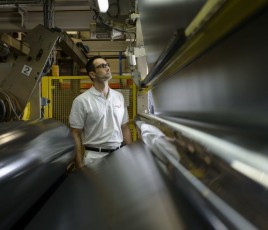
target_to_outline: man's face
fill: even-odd
[[[104,82],[110,80],[112,77],[110,69],[107,62],[103,59],[99,58],[100,59],[95,59],[93,63],[95,67],[95,72],[90,72],[92,78],[94,78],[94,81]]]

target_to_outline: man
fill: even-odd
[[[130,129],[128,123],[128,112],[124,102],[124,98],[122,94],[110,88],[108,83],[112,76],[109,65],[103,57],[99,56],[95,56],[87,61],[86,69],[89,76],[93,83],[92,87],[77,97],[73,102],[69,119],[71,130],[75,140],[76,150],[76,155],[75,159],[77,168],[81,167],[85,164],[91,164],[99,160],[110,153],[119,148],[124,144],[130,144],[132,140]],[[85,157],[83,156],[81,142],[85,147]]]

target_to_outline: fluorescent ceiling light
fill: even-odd
[[[78,32],[76,31],[66,31],[67,34],[78,34]]]
[[[102,13],[106,13],[109,7],[109,5],[108,0],[98,0],[98,7],[100,12]]]

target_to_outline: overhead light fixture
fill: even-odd
[[[73,35],[77,35],[79,33],[76,31],[66,31],[67,34]]]
[[[98,7],[100,12],[102,13],[106,13],[109,7],[109,5],[108,0],[99,0],[97,1],[98,3]]]

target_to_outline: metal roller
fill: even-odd
[[[68,128],[63,124],[53,119],[41,120],[28,122],[22,121],[0,123],[0,184],[1,188],[0,193],[0,229],[8,229],[13,228],[24,219],[27,219],[27,215],[33,206],[37,204],[45,193],[62,178],[66,171],[67,167],[72,161],[74,157],[74,142]]]

